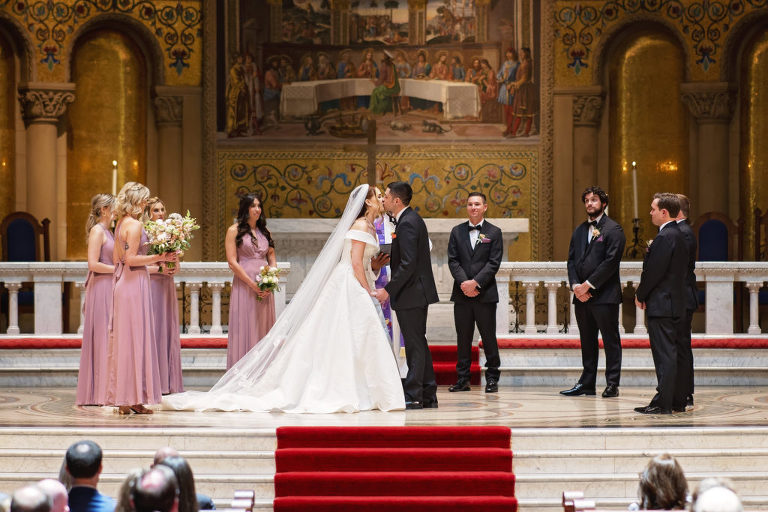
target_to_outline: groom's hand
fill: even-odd
[[[371,267],[374,272],[378,272],[381,268],[389,263],[389,255],[385,253],[380,253],[371,259]]]
[[[388,293],[385,289],[381,288],[376,290],[372,292],[371,291],[371,295],[377,299],[380,303],[384,303],[389,298],[389,294]]]
[[[477,291],[478,283],[473,279],[467,280],[461,283],[460,287],[465,296],[470,297],[474,297],[480,294],[478,290]]]

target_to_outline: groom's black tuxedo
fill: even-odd
[[[395,310],[405,343],[408,372],[404,385],[405,399],[409,402],[436,403],[436,384],[432,360],[426,338],[426,325],[428,305],[439,301],[432,271],[428,233],[424,220],[412,208],[406,208],[402,213],[397,223],[391,246],[391,278],[385,289],[389,295],[391,306]]]
[[[498,381],[500,361],[496,337],[496,307],[499,300],[495,277],[499,269],[503,254],[502,230],[484,219],[476,242],[473,247],[470,241],[469,222],[465,222],[454,227],[451,232],[448,245],[448,263],[454,281],[451,299],[454,303],[454,318],[457,335],[457,347],[458,351],[457,370],[458,380],[470,381],[471,354],[472,340],[476,323],[482,339],[487,363],[486,378]],[[479,294],[475,297],[467,297],[460,288],[461,283],[473,278],[479,285]]]

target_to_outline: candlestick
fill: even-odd
[[[113,167],[112,172],[112,195],[116,197],[117,191],[117,161],[113,159],[112,163]]]
[[[636,161],[632,161],[632,173],[633,195],[633,209],[634,217],[632,218],[639,219],[638,210],[638,200],[637,177],[637,168]]]

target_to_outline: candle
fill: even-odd
[[[113,167],[112,172],[112,195],[116,197],[117,191],[117,161],[113,159],[112,163]]]
[[[638,210],[638,200],[637,177],[637,168],[636,161],[632,161],[632,173],[633,195],[633,205],[634,219],[639,219]]]

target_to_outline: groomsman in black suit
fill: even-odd
[[[690,202],[688,197],[682,194],[677,194],[680,204],[680,211],[676,218],[677,225],[684,237],[689,255],[686,282],[685,302],[686,300],[685,316],[682,323],[682,335],[687,348],[684,355],[690,368],[688,392],[686,396],[686,405],[693,407],[694,379],[694,363],[691,342],[692,318],[699,305],[698,300],[698,291],[696,283],[695,266],[697,255],[697,241],[694,233],[688,221],[690,210]]]
[[[583,371],[577,384],[570,389],[559,392],[566,396],[595,395],[599,353],[598,332],[602,334],[606,358],[606,387],[602,394],[604,398],[618,397],[620,381],[622,353],[619,329],[619,306],[622,300],[622,288],[620,283],[619,268],[626,241],[622,227],[604,213],[609,201],[608,196],[600,187],[592,186],[583,191],[581,198],[589,219],[577,227],[571,238],[567,265],[570,286],[574,293],[574,308],[580,335]]]
[[[398,181],[389,184],[383,198],[383,204],[386,211],[395,217],[396,227],[392,239],[390,262],[391,276],[388,284],[374,294],[383,303],[389,296],[391,305],[395,311],[405,344],[408,373],[403,384],[407,409],[437,408],[438,404],[436,394],[437,386],[431,356],[426,338],[426,329],[428,305],[439,301],[431,266],[429,237],[425,222],[409,205],[413,194],[411,186],[407,182]]]
[[[656,193],[653,200],[650,213],[653,224],[659,227],[659,233],[649,246],[643,265],[641,280],[636,292],[635,304],[646,311],[651,349],[658,381],[657,393],[647,406],[634,408],[636,412],[644,414],[667,414],[685,411],[690,382],[686,342],[681,335],[681,325],[686,314],[686,279],[689,257],[686,241],[675,220],[680,210],[680,202],[676,194]]]
[[[499,269],[503,254],[502,231],[483,218],[488,207],[485,194],[473,191],[467,198],[467,209],[469,220],[454,227],[450,234],[448,246],[448,263],[454,282],[451,299],[454,303],[454,318],[457,335],[458,358],[457,363],[457,382],[448,389],[452,392],[469,391],[472,342],[476,323],[480,333],[486,358],[486,393],[498,392],[498,385],[500,360],[496,336],[496,308],[499,300],[495,277]]]

